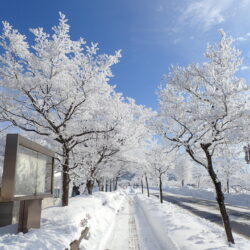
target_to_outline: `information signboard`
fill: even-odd
[[[7,136],[2,184],[1,200],[19,200],[38,197],[43,198],[52,196],[53,188],[53,175],[54,153],[50,150],[21,136],[17,134],[8,134]]]
[[[0,201],[0,226],[5,226],[11,224],[15,224],[18,220],[18,232],[26,232],[31,228],[40,228],[41,209],[42,199],[46,197],[52,197],[53,193],[54,152],[17,134],[8,134],[6,140],[5,154]]]

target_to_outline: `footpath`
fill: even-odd
[[[158,220],[154,223],[154,217],[148,216],[147,211],[145,211],[137,194],[132,194],[127,195],[122,204],[116,216],[115,221],[113,225],[113,229],[109,232],[109,236],[106,240],[105,250],[168,250],[173,250],[177,249],[176,247],[169,238],[162,230]],[[103,250],[103,246],[98,249]]]
[[[110,235],[106,245],[105,250],[119,250],[117,249],[124,250],[122,249],[138,250],[140,249],[139,245],[139,241],[136,226],[133,205],[133,201],[128,195],[124,200],[122,205],[118,212],[116,217],[113,231]]]

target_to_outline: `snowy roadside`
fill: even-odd
[[[172,244],[178,249],[195,250],[216,249],[220,250],[231,249],[246,250],[250,249],[250,241],[234,233],[236,245],[232,247],[228,247],[223,229],[219,226],[204,219],[200,218],[177,206],[165,201],[162,205],[156,197],[151,197],[149,198],[143,195],[139,194],[135,197],[135,201],[140,209],[138,217],[140,217],[140,213],[144,213],[149,222],[149,227],[154,228],[154,233],[159,242],[160,247],[156,249],[172,249],[170,248],[162,248],[161,245]],[[142,242],[141,245],[146,244]]]
[[[0,235],[0,250],[43,250],[47,249],[54,250],[61,250],[69,247],[69,244],[74,240],[78,239],[82,231],[86,225],[82,226],[84,220],[88,218],[88,225],[90,228],[90,235],[88,240],[83,240],[81,246],[82,249],[97,249],[100,241],[105,235],[112,222],[115,218],[116,212],[126,195],[121,191],[115,191],[117,192],[108,193],[98,192],[91,196],[80,196],[71,198],[68,207],[53,207],[45,209],[42,212],[41,229],[32,229],[26,234],[18,233],[20,234],[8,234]]]
[[[171,194],[175,194],[197,198],[199,198],[207,200],[215,201],[215,194],[213,191],[209,191],[204,189],[198,189],[190,187],[164,187],[163,191]],[[230,205],[250,208],[250,195],[248,194],[229,194],[225,193],[225,202]],[[158,188],[152,188],[153,190],[157,190],[158,192]]]

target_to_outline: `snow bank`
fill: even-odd
[[[164,190],[165,192],[169,192],[169,193],[187,196],[204,199],[208,200],[215,201],[215,193],[212,191],[201,189],[197,189],[190,187],[165,187]],[[225,201],[226,203],[231,205],[238,206],[246,207],[250,208],[250,195],[248,194],[229,194],[225,193]]]
[[[236,245],[232,247],[228,247],[223,228],[206,220],[196,216],[177,206],[167,202],[160,204],[159,199],[152,197],[148,198],[142,195],[137,195],[137,202],[147,217],[151,227],[155,229],[154,231],[159,241],[159,245],[163,245],[167,246],[168,242],[175,246],[165,249],[175,249],[198,250],[212,249],[223,250],[227,249],[250,250],[250,241],[236,234],[234,234]],[[171,239],[172,243],[168,241]]]
[[[35,250],[42,250],[46,249],[55,250],[61,250],[66,248],[74,240],[79,238],[81,232],[85,226],[83,224],[84,220],[88,218],[88,225],[90,228],[90,233],[89,240],[83,240],[82,244],[82,248],[91,249],[96,249],[101,238],[105,235],[110,223],[114,220],[116,211],[119,207],[124,197],[122,192],[116,191],[118,192],[106,193],[96,193],[92,196],[79,196],[70,199],[69,207],[52,207],[42,210],[41,229],[32,229],[26,234],[18,233],[20,234],[10,234],[0,235],[0,250]]]
[[[90,236],[88,240],[83,240],[81,245],[81,249],[92,250],[100,249],[100,245],[104,244],[109,234],[112,230],[112,225],[114,225],[117,211],[119,210],[126,196],[124,192],[120,191],[110,193],[106,193],[100,192],[95,194],[94,201],[95,199],[95,204],[91,205],[89,203],[89,213],[91,217],[89,225],[90,225]]]

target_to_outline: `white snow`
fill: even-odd
[[[55,250],[59,250],[67,248],[72,241],[79,238],[81,232],[86,225],[82,226],[84,218],[89,220],[87,224],[90,228],[89,240],[84,239],[81,244],[80,250],[126,250],[130,249],[139,250],[173,250],[177,249],[190,250],[216,249],[219,250],[231,249],[246,250],[250,249],[250,241],[234,233],[236,245],[230,248],[227,244],[223,228],[204,219],[200,218],[181,208],[168,202],[160,203],[158,198],[154,197],[149,197],[137,193],[132,189],[128,188],[126,192],[122,190],[110,193],[98,192],[91,196],[79,196],[70,199],[70,205],[67,207],[50,207],[42,211],[42,218],[41,229],[33,229],[26,234],[14,234],[9,231],[9,233],[0,235],[0,249],[3,250],[42,250],[46,249]]]
[[[144,212],[149,221],[149,225],[156,235],[158,239],[158,243],[164,246],[160,248],[152,248],[155,249],[175,249],[196,250],[215,249],[219,250],[230,249],[235,249],[246,250],[250,249],[250,241],[234,233],[236,245],[230,248],[227,244],[223,228],[202,218],[198,217],[179,207],[170,203],[164,201],[161,205],[158,198],[152,197],[148,198],[143,195],[137,195],[137,202]],[[169,243],[170,238],[172,242],[172,248],[165,248],[165,242]],[[148,238],[148,242],[150,242],[151,238]]]
[[[157,250],[165,249],[165,250],[169,249],[170,250],[178,249],[176,245],[172,242],[171,238],[172,237],[167,235],[164,231],[165,230],[164,225],[162,227],[161,222],[161,217],[151,209],[149,210],[145,207],[141,199],[136,196],[134,200],[135,200],[136,219],[138,231],[140,236],[140,243],[141,249],[150,250],[152,249]]]
[[[116,217],[115,222],[112,226],[112,229],[108,235],[108,236],[105,241],[105,244],[101,244],[99,247],[99,250],[106,249],[111,249],[109,250],[118,249],[129,249],[128,240],[129,234],[128,236],[129,231],[128,226],[128,222],[127,218],[129,213],[129,207],[128,203],[125,199],[121,207],[118,212]],[[104,248],[103,245],[107,245]]]
[[[90,234],[89,241],[83,239],[82,246],[88,249],[96,249],[101,238],[103,238],[107,230],[115,217],[116,210],[119,208],[120,204],[124,198],[124,194],[121,192],[115,192],[111,193],[96,193],[92,196],[79,196],[70,199],[69,207],[52,207],[42,210],[41,229],[33,229],[26,233],[13,234],[9,233],[0,235],[0,250],[43,250],[47,249],[52,250],[61,250],[66,248],[74,240],[78,239],[84,227],[81,226],[84,219],[89,218],[88,225],[90,228]]]
[[[110,250],[126,250],[128,249],[139,250],[139,242],[138,237],[135,220],[134,216],[133,201],[131,197],[127,196],[117,214],[114,226],[113,225],[112,230],[108,235],[108,237],[104,248],[103,245],[99,245],[99,250],[107,249]]]

